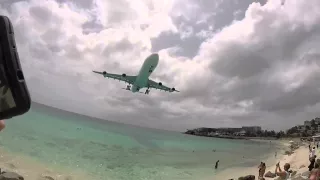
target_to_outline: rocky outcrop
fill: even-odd
[[[50,176],[43,176],[38,179],[39,180],[53,180],[55,179]]]
[[[308,180],[308,178],[300,176],[294,176],[296,177],[292,177],[291,180]]]
[[[284,154],[286,155],[290,155],[289,156],[294,153],[292,150],[288,150],[287,151],[286,150]]]
[[[294,177],[297,173],[297,171],[293,171],[292,173],[291,171],[291,176]]]
[[[3,172],[2,174],[1,172],[0,179],[1,180],[24,180],[24,178],[20,175],[16,173],[12,172]]]
[[[248,176],[240,177],[239,176],[238,180],[255,180],[255,176],[253,175],[246,175]]]
[[[275,178],[277,176],[275,174],[269,171],[266,173],[265,172],[265,177],[271,178]]]
[[[310,174],[310,172],[308,171],[305,172],[300,175],[308,177]]]
[[[295,142],[290,145],[290,150],[293,151],[299,148],[300,146],[300,144]]]
[[[292,143],[284,153],[284,154],[289,156],[294,153],[294,151],[300,147],[300,144],[298,143],[294,143],[296,142]]]

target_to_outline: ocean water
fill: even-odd
[[[231,140],[201,137],[191,136],[180,133],[161,130],[150,129],[114,123],[90,118],[47,107],[37,104],[33,104],[32,109],[24,115],[6,121],[7,125],[6,130],[0,133],[0,145],[8,151],[29,156],[46,165],[66,170],[71,169],[75,169],[84,172],[92,177],[92,180],[145,180],[173,180],[177,179],[190,180],[214,177],[215,172],[214,165],[217,160],[220,160],[219,171],[229,167],[242,166],[246,166],[250,167],[256,165],[270,153],[275,151],[276,145],[265,142],[260,142],[244,140]]]

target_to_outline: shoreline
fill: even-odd
[[[23,154],[11,152],[4,147],[0,147],[0,168],[5,171],[9,171],[18,173],[26,179],[49,179],[44,176],[51,177],[56,180],[69,180],[76,179],[80,180],[91,179],[96,179],[90,175],[90,174],[73,169],[62,167],[55,164],[55,162],[49,163],[42,162],[30,156]],[[211,176],[210,180],[215,179],[227,180],[234,178],[236,179],[241,176],[245,176],[251,174],[257,176],[258,170],[257,166],[253,167],[240,167],[224,168],[217,172],[214,176],[214,178]],[[267,165],[267,171],[275,172],[273,166],[270,170],[270,165],[276,165],[277,159],[281,159],[281,164],[282,166],[282,161],[287,159],[284,157],[294,157],[295,153],[290,156],[282,155],[285,150],[284,148],[287,147],[288,140],[284,141],[275,140],[271,142],[276,145],[272,148],[278,152],[278,156],[276,159],[274,156],[274,151],[265,154],[262,159]],[[257,140],[257,139],[253,141],[266,141],[264,140]],[[207,177],[204,179],[208,179],[208,175]]]
[[[258,168],[259,164],[257,164],[257,165],[249,167],[245,167],[241,166],[232,167],[225,169],[220,170],[222,171],[217,171],[217,172],[213,177],[205,179],[208,180],[218,179],[225,180],[233,179],[235,180],[239,178],[240,177],[250,175],[255,175],[257,179],[258,175]],[[269,172],[269,166],[272,164],[276,164],[278,161],[278,159],[281,159],[281,161],[287,157],[286,155],[283,155],[287,147],[288,147],[283,141],[279,140],[273,140],[272,143],[276,144],[273,148],[273,152],[266,153],[261,159],[260,161],[265,162],[267,166],[266,173],[268,170]],[[253,139],[253,141],[267,141],[264,139]],[[277,157],[275,157],[275,155],[274,151],[276,151],[277,153]],[[270,170],[270,171],[274,173],[274,170]]]
[[[266,173],[269,171],[273,173],[274,173],[276,166],[276,162],[280,162],[281,169],[285,163],[290,163],[291,167],[290,169],[293,171],[297,171],[296,175],[297,174],[301,174],[309,170],[308,169],[307,167],[309,164],[308,156],[309,152],[307,145],[303,144],[304,145],[300,145],[298,149],[294,150],[293,154],[289,155],[284,155],[285,149],[282,149],[281,153],[281,155],[279,151],[277,157],[275,157],[274,153],[269,153],[268,157],[266,159],[262,159],[262,161],[266,163],[267,168],[266,169]],[[220,171],[219,170],[215,176],[209,180],[216,179],[226,180],[233,179],[235,180],[241,177],[249,175],[254,175],[257,179],[258,175],[258,168],[259,164],[255,165],[257,166],[249,167],[234,167]],[[281,143],[283,148],[287,148],[289,147],[289,143],[282,140],[278,142]],[[317,148],[317,152],[316,154],[318,155],[320,151]],[[265,177],[265,179],[276,179],[274,178],[269,178]]]

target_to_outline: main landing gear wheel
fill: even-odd
[[[145,94],[149,94],[150,90],[148,89],[150,88],[146,89]]]

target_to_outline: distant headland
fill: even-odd
[[[279,131],[277,132],[273,130],[264,130],[259,126],[244,126],[237,128],[210,128],[204,127],[193,129],[188,129],[184,134],[199,136],[212,137],[218,138],[237,139],[268,139],[291,138],[298,138],[296,137],[305,138],[310,138],[319,135],[320,139],[320,118],[318,117],[308,121],[304,121],[304,125],[299,125],[292,127],[285,131]]]

